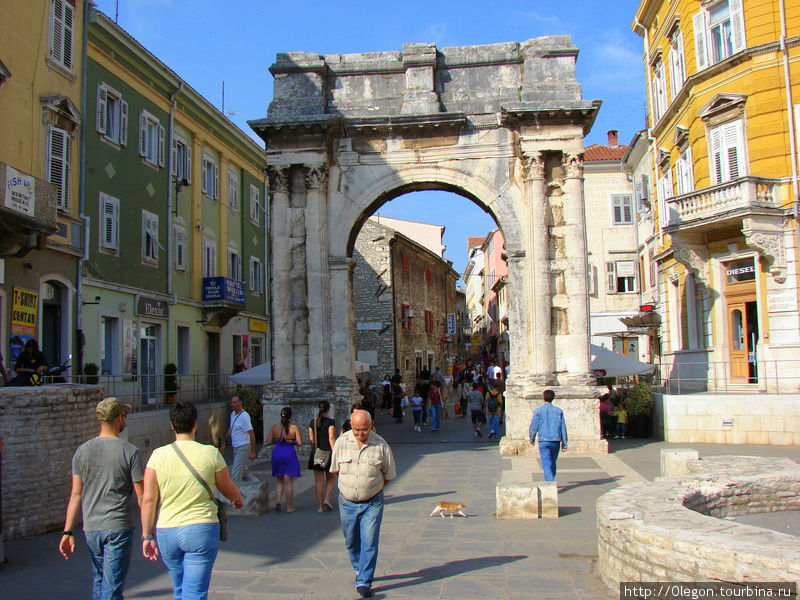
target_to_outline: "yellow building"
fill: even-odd
[[[797,129],[800,107],[800,3],[777,0],[641,0],[631,27],[643,37],[648,95],[648,135],[654,193],[642,192],[653,199],[654,243],[658,277],[658,307],[661,314],[661,355],[670,367],[661,373],[687,387],[714,389],[732,385],[787,392],[800,388],[800,322],[798,318],[798,168]]]
[[[78,258],[83,255],[84,224],[80,218],[79,176],[81,120],[81,63],[85,5],[83,0],[47,0],[38,2],[3,2],[0,6],[0,38],[3,50],[0,62],[0,336],[0,347],[10,367],[22,341],[29,337],[37,338],[50,364],[64,361],[77,345],[75,328]]]

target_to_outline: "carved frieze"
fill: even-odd
[[[747,245],[756,250],[768,261],[770,271],[776,282],[781,283],[785,281],[787,268],[782,227],[778,225],[762,223],[757,223],[753,218],[746,218],[743,222],[743,231]]]
[[[696,246],[695,245],[679,245],[674,248],[673,253],[674,258],[695,274],[695,276],[700,282],[704,283],[708,281],[707,272],[708,274],[708,261],[707,250],[703,247]]]
[[[317,166],[304,166],[303,169],[306,187],[308,190],[316,190],[324,187],[327,180],[328,170],[327,166],[323,165]]]

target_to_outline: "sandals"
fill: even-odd
[[[328,511],[333,511],[333,507],[332,506],[329,502],[324,502],[323,504],[323,508]]]

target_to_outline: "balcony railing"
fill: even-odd
[[[44,180],[16,170],[4,163],[0,163],[0,257],[19,256],[36,245],[36,236],[50,234],[59,230],[56,221],[56,199],[57,189],[55,185]]]
[[[667,199],[668,212],[669,218],[666,229],[696,225],[707,222],[713,222],[730,217],[740,217],[754,211],[781,209],[780,199],[776,197],[776,189],[781,180],[752,176],[745,176],[740,178]]]

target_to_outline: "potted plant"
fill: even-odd
[[[173,363],[167,363],[164,367],[164,384],[165,402],[171,404],[175,402],[176,392],[180,389],[177,380],[178,367]]]
[[[625,405],[628,416],[629,424],[629,433],[631,437],[644,438],[650,437],[652,429],[653,396],[650,386],[646,383],[642,382],[638,382],[631,389],[627,390],[625,401]]]
[[[84,379],[85,383],[89,385],[97,385],[99,381],[98,373],[99,371],[98,365],[90,362],[85,364],[83,369]]]

